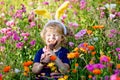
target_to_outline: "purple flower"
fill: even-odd
[[[116,43],[111,42],[108,43],[109,46],[112,46]]]
[[[120,17],[120,11],[119,13],[118,11],[116,16]]]
[[[104,56],[100,57],[100,63],[105,62],[109,62],[109,60],[107,56],[103,55]]]
[[[87,70],[91,72],[94,70],[93,64],[90,64],[86,65]]]
[[[120,48],[116,48],[116,51],[119,52],[120,52]]]
[[[104,80],[110,80],[109,77],[110,76],[106,76],[105,75]]]
[[[117,32],[117,30],[115,29],[111,29],[110,32],[114,34],[118,33]]]
[[[110,38],[113,38],[115,35],[111,33],[112,34],[108,34],[109,39]]]
[[[69,42],[69,46],[72,47],[74,46],[74,43],[73,42]]]
[[[18,18],[22,19],[22,16],[23,10],[17,10],[14,16],[16,17],[14,18]]]
[[[37,43],[35,42],[37,41],[33,40],[30,42],[31,46],[33,46]]]
[[[104,64],[99,63],[98,64],[94,64],[93,67],[95,68],[102,69],[106,67],[103,65]]]
[[[24,40],[27,41],[29,39],[26,37],[24,37]]]
[[[109,16],[112,21],[113,17],[114,19],[116,15],[114,14],[110,14]]]
[[[18,40],[19,42],[20,38],[18,35],[19,34],[14,33],[16,34],[13,34],[13,38],[16,42]]]
[[[116,69],[115,71],[114,69],[114,74],[119,75],[120,74],[120,70]]]
[[[91,78],[93,79],[91,80],[97,80],[96,76],[95,76]]]
[[[26,7],[22,4],[21,3],[22,8],[22,12],[26,12]]]
[[[6,41],[8,37],[6,36],[2,36],[4,37],[0,38],[0,43],[3,43],[3,45]]]
[[[120,61],[120,54],[118,54],[118,58]]]
[[[85,43],[81,43],[78,45],[78,48],[83,47],[85,46],[83,44]]]
[[[100,18],[103,18],[105,14],[105,12],[101,12],[100,14]]]
[[[75,35],[75,39],[79,39],[85,35],[87,30],[85,29],[84,29],[80,31],[76,34]]]
[[[21,49],[24,45],[24,43],[22,42],[18,42],[16,45],[16,47]]]
[[[77,28],[79,25],[77,23],[73,23],[73,26]]]

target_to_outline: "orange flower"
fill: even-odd
[[[80,49],[77,47],[72,51],[78,51]]]
[[[28,76],[28,73],[26,72],[23,73],[24,76]]]
[[[53,61],[54,61],[58,58],[54,55],[52,55],[51,57],[50,55],[50,60]]]
[[[81,47],[80,49],[81,51],[86,53],[87,52],[86,49]]]
[[[101,74],[101,70],[99,69],[95,69],[91,72],[93,72],[93,74],[97,75]]]
[[[101,29],[105,27],[102,25],[97,25],[92,27],[95,29]]]
[[[24,72],[28,72],[27,73],[30,71],[29,68],[30,67],[24,66]]]
[[[73,69],[72,72],[75,73],[78,71],[75,69]]]
[[[95,49],[94,46],[88,46],[88,49],[92,51],[93,50]]]
[[[9,72],[11,68],[11,66],[7,66],[5,67],[4,67],[3,71],[5,72]]]
[[[24,62],[23,65],[23,66],[27,66],[27,67],[33,64],[33,61],[26,61],[28,62]]]
[[[120,64],[117,64],[116,67],[118,69],[120,69]]]
[[[88,75],[88,79],[89,77],[91,80],[92,76],[93,75]]]
[[[83,43],[83,46],[86,47],[88,46],[88,43]]]
[[[96,51],[91,52],[92,55],[95,55],[96,53]]]
[[[92,30],[87,30],[87,34],[89,35],[92,34]]]
[[[76,58],[80,57],[79,56],[79,53],[78,52],[74,52],[75,59]]]
[[[75,57],[74,53],[70,52],[72,53],[67,54],[67,58],[70,59],[76,58]]]
[[[75,67],[78,67],[80,65],[77,63],[75,63]]]

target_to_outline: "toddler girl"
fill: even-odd
[[[68,34],[68,30],[69,31],[66,26],[62,23],[56,20],[51,20],[50,22],[49,20],[47,24],[46,24],[41,32],[41,37],[45,43],[47,45],[43,48],[42,48],[39,50],[38,51],[35,56],[34,61],[33,67],[32,70],[36,75],[37,73],[36,80],[48,80],[52,79],[53,80],[53,79],[57,80],[60,76],[60,74],[62,74],[66,73],[69,69],[70,68],[69,63],[69,59],[67,57],[67,53],[69,53],[69,50],[62,46],[65,40],[65,38]],[[50,67],[47,66],[49,62],[54,62],[57,67],[57,70],[54,72],[51,71]],[[51,56],[55,56],[56,57],[54,61],[51,60]]]

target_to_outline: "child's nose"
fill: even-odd
[[[55,36],[53,35],[52,34],[51,39],[55,39]]]

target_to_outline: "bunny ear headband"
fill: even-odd
[[[49,20],[44,27],[44,28],[48,26],[47,25],[51,24],[52,23],[56,23],[61,24],[59,25],[63,28],[64,32],[64,35],[68,34],[67,33],[67,29],[65,25],[61,22],[59,21],[60,17],[64,14],[65,11],[68,7],[70,2],[68,1],[64,2],[57,10],[55,16],[55,20]],[[49,12],[45,9],[36,9],[34,12],[37,14],[49,19],[53,18],[51,17]]]

